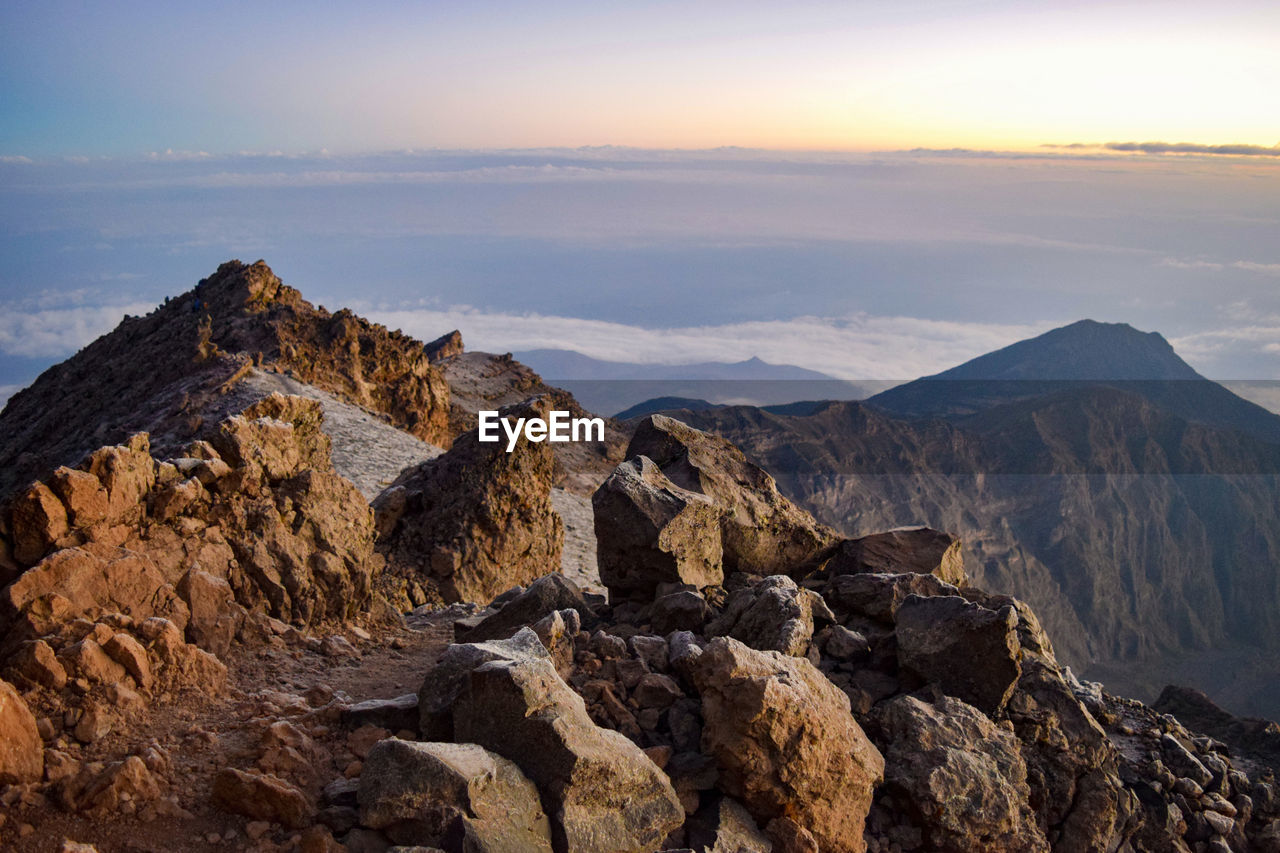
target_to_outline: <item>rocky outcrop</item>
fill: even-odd
[[[723,581],[720,512],[711,499],[674,484],[652,461],[642,455],[619,465],[592,497],[600,579],[615,598],[651,601],[655,592],[662,584],[685,584],[698,588],[716,585]]]
[[[332,314],[305,301],[298,291],[283,284],[264,263],[229,261],[190,291],[168,300],[145,317],[126,317],[117,329],[93,342],[78,354],[45,372],[33,385],[15,395],[0,415],[0,497],[35,478],[44,479],[56,465],[72,463],[97,446],[121,442],[144,430],[166,454],[179,449],[218,425],[206,415],[254,369],[284,373],[386,417],[392,424],[434,444],[447,446],[456,431],[449,425],[450,389],[419,341],[360,318],[345,310]]]
[[[379,533],[378,549],[386,558],[389,570],[435,590],[436,600],[485,602],[514,585],[522,585],[559,569],[563,542],[563,524],[549,502],[555,464],[550,442],[533,443],[522,435],[510,453],[504,441],[480,442],[477,429],[460,436],[448,453],[406,471],[374,501]],[[545,417],[546,404],[536,400],[501,410],[501,418]]]
[[[43,746],[34,716],[21,696],[9,682],[0,680],[0,784],[18,784],[38,781],[43,774],[44,764]]]
[[[721,510],[721,533],[725,570],[763,575],[780,574],[805,575],[815,561],[837,538],[834,531],[818,522],[779,493],[772,476],[746,459],[740,449],[725,440],[662,415],[651,415],[640,421],[628,447],[626,457],[648,456],[676,486],[711,498]]]
[[[834,616],[818,592],[798,587],[788,576],[773,576],[736,590],[730,594],[722,612],[705,627],[708,636],[729,636],[757,650],[778,651],[790,656],[803,656],[808,652],[815,627],[824,627],[834,622]]]
[[[722,638],[713,641],[689,666],[702,697],[703,747],[717,759],[726,792],[742,801],[759,822],[781,817],[792,818],[814,835],[823,850],[863,852],[863,827],[870,806],[872,789],[884,778],[884,759],[849,713],[849,700],[807,661],[772,652],[757,652],[732,639]]]

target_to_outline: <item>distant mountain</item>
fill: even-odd
[[[881,381],[845,381],[803,367],[773,364],[754,358],[738,362],[705,362],[668,365],[598,360],[572,351],[553,349],[539,349],[513,353],[513,357],[532,368],[552,383],[571,392],[588,409],[605,414],[617,412],[619,417],[632,417],[624,412],[656,398],[683,398],[715,404],[775,405],[815,399],[862,399],[894,384]]]
[[[1105,385],[1139,394],[1161,408],[1193,422],[1242,431],[1271,442],[1280,443],[1280,419],[1273,412],[1240,397],[1197,373],[1158,332],[1144,333],[1128,325],[1083,320],[974,359],[949,370],[889,389],[868,399],[869,404],[898,416],[958,418],[1009,402],[1038,398],[1075,387]]]
[[[675,397],[668,396],[650,399],[617,413],[615,417],[619,420],[625,420],[642,417],[649,414],[678,410],[701,411],[723,407],[722,405],[695,398]]]
[[[780,488],[823,520],[852,536],[896,526],[924,524],[956,533],[966,541],[970,572],[980,586],[1005,591],[1033,603],[1065,660],[1120,692],[1152,698],[1167,681],[1195,684],[1238,712],[1280,716],[1280,565],[1280,443],[1280,419],[1197,374],[1159,337],[1124,327],[1085,322],[1050,333],[861,402],[831,402],[767,408],[740,406],[680,412],[679,418],[732,440],[777,478]],[[1141,367],[1112,363],[1131,356]]]

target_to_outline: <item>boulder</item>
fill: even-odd
[[[731,593],[722,613],[705,626],[708,637],[729,636],[755,649],[776,651],[795,656],[802,656],[807,653],[815,628],[815,618],[821,624],[830,624],[835,619],[821,596],[810,590],[801,588],[787,575],[775,575]]]
[[[487,617],[470,629],[463,630],[458,626],[459,641],[476,642],[510,637],[523,627],[534,623],[554,612],[569,609],[577,611],[581,624],[591,626],[595,621],[595,615],[579,588],[572,580],[557,572],[534,580],[525,590],[503,604],[499,611]]]
[[[59,496],[67,511],[68,522],[72,528],[85,528],[107,517],[109,509],[109,495],[96,476],[87,472],[62,466],[55,470],[49,482],[50,487]]]
[[[860,853],[865,849],[863,831],[874,788],[884,775],[884,759],[853,718],[848,698],[806,659],[752,649],[732,638],[716,638],[690,662],[691,675],[701,695],[703,722],[703,749],[717,759],[724,791],[742,802],[760,824],[779,817],[790,817],[811,832],[825,852]]]
[[[418,695],[413,693],[389,699],[370,699],[342,708],[341,721],[344,728],[355,729],[368,725],[379,727],[394,732],[419,730]]]
[[[20,564],[31,565],[39,561],[69,529],[65,507],[54,492],[43,483],[34,483],[16,498],[12,503],[10,525],[12,530],[13,556]]]
[[[682,590],[656,598],[651,607],[650,619],[654,632],[664,636],[674,631],[686,631],[701,632],[712,613],[707,601],[701,594],[688,590]]]
[[[1000,713],[1009,699],[1021,674],[1021,650],[1017,635],[1018,616],[1014,608],[1007,605],[998,610],[989,609],[956,596],[923,597],[911,595],[903,602],[895,615],[899,666],[917,674],[927,682],[991,715]]]
[[[225,580],[193,567],[182,577],[176,588],[177,594],[187,603],[190,613],[190,618],[186,628],[186,635],[189,641],[221,657],[228,652],[241,622],[231,585]]]
[[[378,547],[393,572],[434,587],[445,601],[488,602],[502,591],[559,570],[564,536],[563,523],[549,501],[555,474],[555,459],[550,442],[533,443],[522,434],[511,453],[506,450],[506,441],[480,442],[477,429],[458,437],[448,453],[407,470],[373,503],[380,533]],[[499,416],[510,419],[544,417],[550,404],[535,400],[502,409]]]
[[[723,581],[720,512],[710,498],[675,485],[649,458],[640,456],[621,463],[592,496],[599,574],[612,599],[651,602],[659,585],[672,583],[701,588],[717,585]]]
[[[17,677],[29,683],[43,686],[53,690],[60,690],[67,684],[67,673],[51,647],[44,640],[34,640],[23,644],[9,661],[9,669]]]
[[[374,745],[365,762],[358,792],[362,825],[383,831],[393,842],[490,853],[551,853],[550,824],[541,807],[538,791],[514,763],[474,744],[420,743],[389,739]]]
[[[902,574],[865,574],[837,575],[831,578],[823,592],[824,598],[836,615],[843,618],[853,615],[892,625],[900,604],[910,595],[927,596],[960,595],[960,589],[929,574],[906,573]]]
[[[684,811],[668,778],[638,746],[618,732],[595,726],[582,699],[557,675],[550,661],[544,658],[487,662],[471,672],[454,708],[456,740],[476,743],[515,762],[538,786],[552,815],[554,847],[563,853],[648,853],[684,822]]]
[[[871,573],[876,574],[891,574],[914,573],[931,574],[948,583],[963,587],[967,581],[963,561],[962,546],[960,540],[950,535],[928,527],[906,527],[854,539],[843,540],[835,549],[824,567],[831,575]]]
[[[837,534],[780,494],[773,477],[749,461],[737,447],[722,438],[706,433],[667,416],[652,414],[639,422],[627,450],[627,457],[645,456],[652,460],[673,483],[682,488],[709,497],[722,511],[720,519],[725,572],[739,571],[759,575],[790,574],[799,578],[814,569],[817,561],[837,539]]]
[[[952,697],[940,696],[931,702],[912,696],[899,696],[875,708],[872,718],[885,759],[886,777],[883,791],[893,802],[897,813],[915,816],[928,849],[956,853],[999,853],[1003,851],[1048,851],[1048,844],[1030,804],[1027,770],[1018,739],[973,707]]]
[[[212,791],[213,804],[226,811],[255,819],[276,822],[293,829],[302,829],[310,824],[313,809],[305,794],[293,785],[275,776],[251,771],[247,772],[232,768],[224,768],[215,776]]]
[[[43,743],[38,731],[36,720],[22,697],[9,682],[0,680],[0,784],[20,784],[40,781],[44,767]]]
[[[465,686],[470,672],[485,663],[496,660],[519,661],[534,659],[550,660],[548,652],[533,629],[523,628],[510,638],[505,640],[450,645],[434,668],[428,673],[418,693],[419,728],[423,738],[429,740],[454,740],[454,703]]]

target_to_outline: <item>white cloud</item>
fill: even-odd
[[[120,305],[98,306],[82,306],[43,310],[25,311],[10,305],[0,305],[0,353],[16,356],[39,358],[66,357],[118,325],[124,314],[144,314],[155,307],[150,303],[131,303]]]
[[[443,309],[368,310],[370,318],[427,340],[458,327],[469,349],[500,352],[541,348],[571,349],[597,359],[660,364],[742,360],[755,356],[772,363],[791,364],[818,370],[840,379],[906,379],[937,372],[974,357],[1047,330],[1052,324],[1008,324],[955,322],[859,314],[837,319],[802,317],[794,319],[661,329],[561,316],[498,314],[463,308]]]
[[[6,405],[9,398],[26,386],[18,385],[0,385],[0,411]]]
[[[1220,271],[1234,269],[1271,276],[1280,276],[1280,263],[1266,263],[1244,260],[1238,260],[1230,262],[1209,261],[1202,259],[1187,259],[1167,257],[1158,262],[1160,266],[1177,269],[1192,270]]]

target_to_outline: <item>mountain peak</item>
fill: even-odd
[[[1084,319],[995,351],[928,378],[932,379],[1061,381],[1187,380],[1204,378],[1179,357],[1167,340],[1157,332],[1143,332],[1125,323],[1108,323]]]

